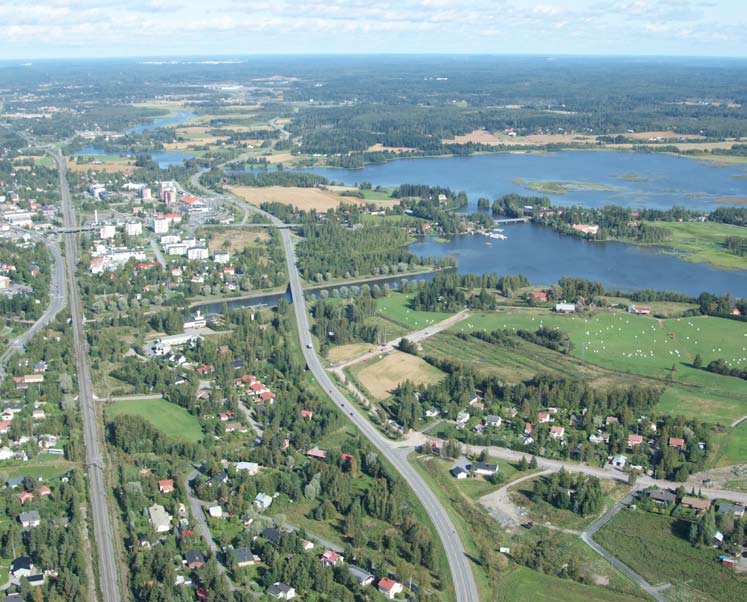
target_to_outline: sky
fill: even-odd
[[[410,53],[644,55],[747,57],[747,0],[255,0],[0,0],[0,58],[11,59],[86,57],[287,54]]]

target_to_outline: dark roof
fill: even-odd
[[[656,490],[649,494],[650,499],[656,501],[660,501],[670,503],[676,502],[676,495],[668,490]]]
[[[30,571],[33,567],[33,563],[30,557],[22,556],[15,559],[12,563],[10,567],[10,572],[13,573],[18,570],[25,569]]]
[[[497,464],[492,464],[484,462],[475,462],[471,467],[472,470],[485,470],[495,472],[498,468]]]
[[[239,369],[244,367],[244,361],[242,360],[236,360],[232,362],[231,363],[231,367],[235,369]]]
[[[205,561],[203,554],[197,550],[190,550],[185,552],[185,559],[188,564],[191,564],[197,562],[204,563]]]
[[[261,536],[269,542],[274,545],[278,545],[283,537],[283,533],[279,530],[274,528],[266,528],[261,532]]]
[[[20,593],[11,593],[13,594],[9,594],[4,597],[4,602],[23,602],[23,599]]]
[[[29,575],[27,578],[30,584],[34,585],[32,584],[38,583],[40,584],[44,582],[44,574],[40,573],[39,574]]]
[[[467,472],[463,467],[459,466],[454,466],[454,467],[450,469],[450,473],[454,476],[456,476],[461,473],[465,473]]]
[[[718,513],[725,513],[729,512],[734,513],[745,513],[745,507],[739,504],[727,503],[721,503],[718,507]]]
[[[373,580],[374,576],[366,571],[358,567],[353,565],[349,565],[348,570],[352,577],[359,583],[363,583],[369,580]]]
[[[268,589],[268,593],[271,595],[285,594],[292,589],[290,586],[284,583],[277,582],[271,585]]]
[[[250,548],[246,547],[242,547],[234,549],[234,555],[237,563],[248,562],[253,560],[254,556]]]

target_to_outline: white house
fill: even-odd
[[[227,264],[230,260],[230,255],[229,251],[225,250],[219,250],[214,253],[214,262],[220,264]]]
[[[222,518],[223,514],[222,507],[219,505],[215,505],[208,508],[208,513],[210,517],[215,518]]]
[[[241,461],[236,463],[235,467],[237,471],[245,471],[251,476],[256,475],[259,471],[259,465],[254,462],[245,462]]]
[[[164,234],[168,232],[170,223],[168,219],[162,217],[158,217],[151,220],[151,227],[155,234]]]
[[[187,258],[190,260],[204,260],[208,259],[209,255],[208,249],[206,247],[196,246],[187,249]]]
[[[276,582],[271,585],[268,589],[268,594],[273,598],[281,600],[290,600],[296,597],[296,593],[294,588],[286,584],[280,582]]]
[[[259,510],[265,510],[271,506],[273,499],[270,495],[261,492],[256,495],[254,502],[255,507]]]
[[[157,533],[161,533],[168,532],[171,527],[172,516],[166,512],[163,506],[158,504],[155,504],[148,508],[149,517],[149,521],[151,525]]]
[[[576,305],[571,303],[557,303],[554,310],[558,313],[575,313],[576,309]]]

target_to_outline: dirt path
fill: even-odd
[[[529,474],[512,481],[499,489],[484,496],[479,499],[479,503],[486,508],[489,513],[503,526],[517,526],[522,524],[525,520],[521,513],[521,511],[510,498],[510,489],[523,482],[542,476],[551,474],[553,470],[548,469],[540,472]]]
[[[380,347],[371,350],[357,357],[336,364],[331,368],[334,370],[343,370],[351,366],[371,358],[375,355],[387,354],[397,349],[399,344],[403,338],[407,338],[411,343],[418,343],[439,333],[449,328],[453,325],[465,319],[469,316],[469,310],[462,310],[462,311],[434,325],[407,334],[392,340]]]

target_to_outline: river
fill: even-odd
[[[197,115],[193,113],[185,111],[179,111],[171,115],[163,117],[141,124],[134,126],[125,130],[125,134],[136,134],[164,127],[170,127],[177,126],[197,117]]]

